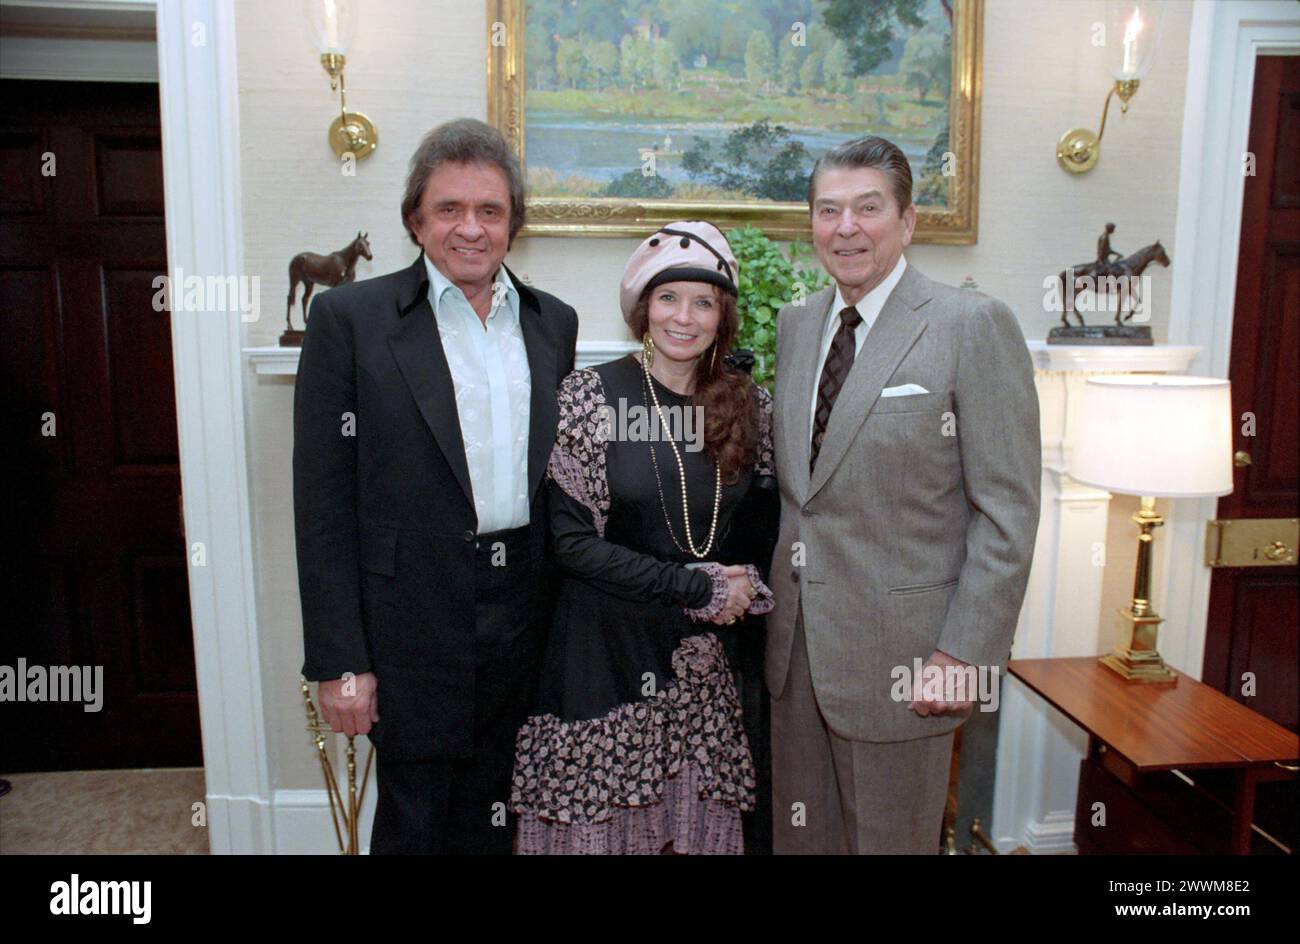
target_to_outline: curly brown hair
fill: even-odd
[[[697,361],[694,378],[695,384],[689,403],[703,407],[705,449],[719,465],[724,483],[733,484],[739,479],[740,470],[753,462],[756,456],[758,431],[751,379],[748,374],[727,364],[726,360],[738,329],[738,319],[735,296],[713,285],[720,309],[716,337],[717,357],[708,350]],[[649,327],[649,299],[653,289],[647,288],[639,297],[631,314],[630,325],[636,337],[644,337]]]

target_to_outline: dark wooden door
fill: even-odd
[[[1238,424],[1233,448],[1249,460],[1236,468],[1233,493],[1218,500],[1218,519],[1285,519],[1300,516],[1300,405],[1297,401],[1297,378],[1300,374],[1300,57],[1263,56],[1257,60],[1249,139],[1255,174],[1246,176],[1229,372]],[[1300,731],[1300,605],[1297,566],[1217,567],[1212,576],[1202,680],[1293,731]],[[1255,825],[1282,848],[1300,851],[1300,786],[1293,781],[1260,784],[1256,798]],[[1245,673],[1253,674],[1253,695],[1242,691]]]
[[[1256,161],[1255,175],[1246,177],[1230,364],[1234,406],[1238,422],[1234,448],[1250,460],[1236,469],[1233,492],[1219,500],[1217,514],[1222,519],[1297,517],[1300,506],[1300,404],[1297,399],[1297,378],[1300,374],[1300,56],[1261,56],[1257,61],[1249,140]],[[1300,720],[1297,566],[1219,568],[1213,573],[1203,680],[1294,731]],[[1254,672],[1256,694],[1242,695],[1242,675]]]
[[[188,560],[180,515],[180,482],[169,312],[154,310],[155,277],[166,273],[158,87],[154,84],[0,81],[6,126],[0,133],[0,350],[3,361],[3,464],[7,485],[3,638],[0,665],[103,667],[98,712],[81,703],[7,702],[0,704],[0,772],[202,764],[187,575]]]

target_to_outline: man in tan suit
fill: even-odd
[[[1006,305],[980,293],[932,282],[904,260],[916,219],[909,162],[893,143],[873,136],[838,146],[817,162],[808,188],[814,247],[835,284],[781,310],[778,319],[774,435],[782,511],[770,582],[778,602],[768,621],[765,676],[772,695],[774,846],[777,853],[933,853],[938,849],[954,731],[971,713],[976,690],[969,684],[978,670],[995,685],[1007,660],[1027,580],[1039,516],[1040,482],[1039,414],[1030,358],[1016,319]],[[927,680],[947,667],[946,686],[904,687],[919,660]]]

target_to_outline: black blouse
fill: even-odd
[[[726,582],[702,568],[686,566],[702,561],[678,546],[688,547],[683,517],[681,473],[670,443],[638,438],[637,416],[646,418],[655,411],[640,361],[631,356],[571,374],[561,386],[559,431],[548,473],[553,550],[564,576],[552,625],[541,687],[541,710],[568,720],[598,717],[620,704],[647,698],[672,678],[672,654],[682,639],[719,628],[708,620],[726,600]],[[717,561],[738,507],[758,476],[774,475],[771,439],[772,398],[764,389],[752,386],[759,439],[753,464],[742,470],[737,481],[722,484],[716,533],[707,561]],[[692,539],[699,550],[707,543],[715,498],[716,466],[703,446],[703,424],[696,424],[699,448],[678,440],[677,451],[684,466]],[[650,378],[660,405],[670,417],[692,407],[690,400]],[[745,561],[764,568],[767,562]]]

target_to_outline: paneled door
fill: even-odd
[[[159,102],[156,84],[0,81],[5,127],[0,132],[0,352],[3,359],[3,464],[6,476],[3,611],[0,664],[28,670],[16,680],[25,699],[0,703],[0,773],[42,770],[198,765],[202,764],[184,538],[169,313],[155,308],[155,278],[166,271]],[[81,675],[80,701],[32,700],[43,672],[49,699],[57,675],[60,689],[72,696],[70,670]]]
[[[1298,599],[1297,520],[1300,515],[1300,412],[1296,382],[1300,372],[1300,56],[1262,56],[1257,59],[1249,136],[1230,360],[1230,375],[1236,419],[1234,492],[1219,499],[1216,520],[1209,528],[1207,551],[1223,563],[1213,571],[1202,679],[1231,697],[1293,731],[1300,731],[1300,603]],[[1300,785],[1293,781],[1260,784],[1256,798],[1256,828],[1273,840],[1273,848],[1300,851]]]

